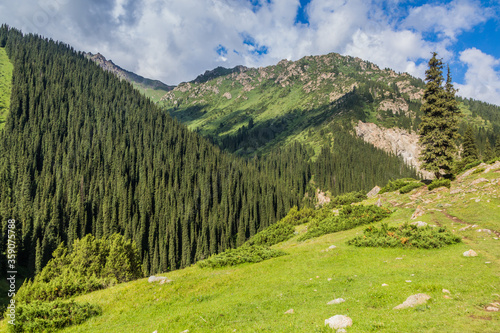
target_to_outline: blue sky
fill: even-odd
[[[460,95],[500,105],[500,6],[497,0],[301,0],[57,0],[3,0],[0,4],[0,21],[28,32],[35,32],[67,43],[82,51],[99,52],[119,65],[144,76],[161,80],[171,85],[194,79],[198,74],[218,66],[233,67],[239,65],[257,67],[275,64],[282,59],[297,60],[304,56],[325,54],[332,52],[359,57],[372,62],[383,68],[389,68],[423,78],[431,52],[436,51],[451,68],[453,78]]]

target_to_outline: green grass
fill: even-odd
[[[500,302],[500,241],[496,235],[475,231],[481,227],[500,231],[500,190],[497,184],[500,179],[500,174],[492,171],[486,174],[473,174],[459,182],[454,180],[450,189],[442,188],[432,193],[424,188],[402,195],[395,191],[382,194],[364,201],[363,204],[372,204],[379,200],[394,213],[382,221],[392,227],[411,221],[410,217],[419,204],[426,213],[417,220],[445,227],[458,236],[465,237],[461,243],[436,249],[360,248],[345,244],[348,240],[363,234],[364,227],[330,234],[298,243],[297,238],[307,230],[305,225],[296,226],[297,236],[273,247],[289,254],[253,264],[248,263],[220,269],[202,268],[195,265],[185,269],[163,274],[174,282],[167,284],[149,283],[144,279],[122,284],[75,298],[76,302],[96,304],[102,308],[102,315],[92,318],[80,325],[66,328],[63,332],[183,332],[281,332],[333,332],[324,326],[324,320],[337,314],[347,315],[354,320],[347,332],[500,332],[500,312],[485,312],[485,307],[492,302]],[[433,297],[426,305],[397,311],[392,309],[415,293],[425,293]],[[464,225],[444,214],[459,218],[462,223],[479,225],[473,230],[459,231]],[[466,258],[461,254],[472,247],[479,257]],[[472,181],[482,177],[496,182],[471,185]],[[327,305],[327,301],[343,297],[347,302],[336,305]],[[445,299],[441,289],[449,289],[451,299]],[[6,325],[4,320],[0,325],[0,331],[5,331]],[[294,314],[283,314],[290,309],[294,309]],[[462,192],[451,194],[458,187]],[[329,250],[331,244],[338,246]],[[381,222],[373,225],[380,227]]]
[[[10,104],[10,100],[12,80],[12,76],[13,66],[8,57],[5,49],[0,47],[0,130],[2,130],[5,125],[6,120],[9,112]]]

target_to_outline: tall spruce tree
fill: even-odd
[[[451,76],[448,71],[447,83],[443,88],[443,80],[442,71],[443,65],[442,60],[437,58],[437,54],[435,51],[432,57],[429,61],[429,68],[426,72],[426,86],[424,92],[424,102],[421,108],[422,113],[421,122],[419,129],[419,142],[423,148],[420,157],[422,164],[422,168],[433,173],[439,180],[445,174],[450,172],[456,151],[456,146],[455,142],[458,137],[458,120],[459,110],[455,98],[455,90],[451,82]]]
[[[500,135],[497,135],[496,139],[495,146],[494,154],[496,158],[500,158]]]
[[[475,135],[472,126],[468,126],[465,132],[464,137],[463,144],[462,159],[467,159],[473,161],[478,159],[479,157],[477,147],[475,140]]]

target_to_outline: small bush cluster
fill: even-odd
[[[282,256],[287,254],[286,252],[270,248],[271,247],[252,245],[244,245],[238,248],[226,250],[225,252],[212,256],[204,260],[198,262],[198,266],[202,268],[210,267],[211,268],[219,268],[229,266],[233,266],[244,263],[255,263],[276,257]]]
[[[450,179],[446,179],[442,178],[443,179],[436,179],[431,182],[428,186],[428,189],[429,191],[443,186],[449,188],[450,188],[451,184],[451,183]]]
[[[315,211],[310,208],[304,208],[299,211],[295,205],[283,219],[278,222],[259,232],[249,239],[246,244],[251,245],[264,245],[271,246],[289,239],[294,236],[294,226],[306,223],[308,222],[310,218],[315,216]]]
[[[474,167],[478,166],[482,162],[479,160],[475,160],[470,158],[467,158],[456,161],[454,164],[453,171],[454,174],[459,174],[464,172]]]
[[[348,205],[342,207],[338,216],[330,216],[320,220],[314,220],[310,222],[308,232],[300,237],[299,240],[301,241],[327,234],[350,229],[362,225],[379,221],[391,214],[391,212],[387,209],[382,207],[378,207],[374,205],[355,205],[357,206]]]
[[[399,189],[400,194],[404,194],[408,193],[414,189],[419,188],[423,186],[424,186],[424,184],[420,182],[410,182],[410,183],[404,186]]]
[[[62,244],[53,252],[53,257],[33,281],[29,280],[22,285],[16,296],[17,300],[26,303],[36,300],[47,301],[52,301],[58,298],[66,298],[104,288],[110,285],[139,278],[143,276],[138,253],[135,244],[117,233],[107,238],[97,239],[90,235],[74,242],[72,251],[70,251]]]
[[[388,227],[387,223],[382,223],[380,229],[374,226],[370,226],[365,229],[363,236],[358,236],[348,241],[347,244],[359,247],[390,247],[413,248],[421,248],[426,249],[437,248],[461,242],[461,238],[455,235],[444,227],[434,228],[429,226],[421,227],[405,223],[397,227]]]
[[[8,325],[10,332],[16,333],[19,332],[54,332],[65,327],[82,323],[91,317],[100,315],[103,312],[99,306],[86,303],[80,304],[73,301],[65,302],[59,300],[50,303],[37,301],[27,304],[21,304],[16,307],[16,312],[15,325]]]
[[[379,194],[385,193],[388,192],[393,192],[399,190],[404,187],[410,185],[414,183],[418,184],[418,180],[417,180],[410,178],[404,178],[402,179],[398,179],[393,181],[389,181],[380,191]]]
[[[334,208],[353,203],[361,202],[367,198],[366,194],[362,191],[357,191],[359,192],[351,192],[340,195],[333,197],[329,203],[328,202],[327,207],[332,208]]]

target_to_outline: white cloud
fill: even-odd
[[[407,17],[402,24],[402,28],[414,28],[420,31],[433,32],[437,33],[440,38],[449,38],[453,40],[462,32],[470,29],[480,23],[487,21],[492,14],[486,9],[481,7],[481,4],[476,1],[466,0],[454,0],[448,4],[442,5],[425,4],[421,6],[412,8]]]
[[[458,94],[462,96],[484,101],[500,106],[500,59],[496,59],[492,56],[484,53],[476,48],[470,48],[460,53],[460,60],[467,64],[468,68],[465,77],[465,84],[454,84],[459,89]]]

